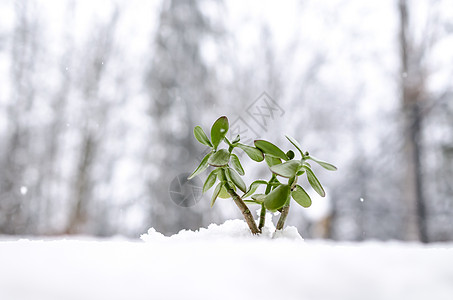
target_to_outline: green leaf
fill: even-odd
[[[234,170],[231,168],[227,168],[227,173],[233,182],[241,191],[245,193],[247,188],[245,183],[238,173]]]
[[[285,136],[296,148],[300,153],[303,158],[304,156],[304,152],[303,154],[302,148],[298,141],[293,138],[290,136],[289,135],[285,135]]]
[[[211,198],[211,207],[213,207],[213,204],[214,206],[216,200],[219,195],[220,191],[223,186],[223,184],[221,181],[215,188]]]
[[[233,154],[231,154],[231,164],[234,169],[239,173],[239,175],[243,176],[245,173],[243,168],[237,155]]]
[[[210,189],[214,184],[217,178],[216,171],[217,170],[213,170],[208,176],[205,181],[203,187],[202,193],[204,193]]]
[[[212,152],[210,152],[204,157],[199,165],[195,170],[188,178],[188,180],[189,180],[196,176],[208,168],[208,161],[210,158],[212,154]]]
[[[299,185],[296,185],[296,186],[292,192],[291,193],[292,198],[300,205],[306,208],[310,207],[312,203],[312,201],[310,197],[306,191]]]
[[[295,154],[292,150],[288,150],[290,151],[287,151],[286,155],[290,160],[294,159],[295,155]]]
[[[290,195],[289,195],[284,205],[285,206],[289,206],[291,201],[291,199]],[[290,189],[290,193],[291,195],[291,191]]]
[[[248,189],[246,194],[243,195],[242,198],[245,198],[253,194],[257,189],[260,185],[267,185],[267,182],[264,180],[257,180],[253,182],[252,182]]]
[[[203,130],[200,126],[196,126],[194,129],[194,135],[197,140],[201,143],[207,146],[212,147],[214,146],[212,144],[206,135]]]
[[[256,148],[260,149],[263,153],[279,158],[284,160],[288,160],[288,158],[284,152],[279,148],[273,144],[267,141],[263,140],[255,140],[254,143]]]
[[[211,128],[211,140],[215,150],[216,149],[220,143],[224,138],[228,132],[229,126],[228,120],[226,116],[222,116],[215,121]]]
[[[264,202],[265,207],[270,210],[276,210],[284,206],[290,195],[291,189],[290,191],[290,186],[286,184],[282,184],[276,188],[267,195],[266,196]]]
[[[244,151],[251,159],[255,161],[260,162],[264,160],[264,154],[258,149],[254,147],[249,146],[239,143],[238,142],[237,147],[238,147]]]
[[[331,171],[336,171],[337,169],[337,167],[331,164],[321,160],[315,158],[311,156],[309,156],[308,159],[310,159],[314,161],[324,168]]]
[[[271,167],[275,165],[280,164],[282,163],[281,159],[273,157],[274,156],[265,155],[265,160],[268,166]]]
[[[229,161],[230,157],[230,153],[225,149],[221,149],[216,152],[209,158],[208,163],[209,165],[217,167],[221,167],[227,165]]]
[[[288,178],[294,177],[299,170],[301,166],[301,162],[297,160],[292,160],[276,165],[270,167],[270,170],[277,175]]]
[[[258,203],[260,203],[260,204],[264,202],[265,200],[266,195],[264,194],[255,194],[251,196],[252,199]]]
[[[226,178],[227,183],[228,182],[231,182],[232,184],[232,180],[231,177],[230,172],[227,171],[229,170],[221,169],[225,171],[224,173]],[[231,185],[234,186],[234,184]]]
[[[300,176],[306,172],[304,171],[306,170],[303,169],[299,170],[296,174],[296,176]]]
[[[304,166],[305,171],[306,169],[307,178],[309,182],[312,187],[321,197],[325,197],[325,192],[321,184],[313,172],[309,167]]]
[[[227,181],[227,177],[226,179],[223,172],[223,169],[219,168],[217,168],[214,170],[216,174],[219,181],[223,181],[223,182]]]
[[[219,198],[226,199],[231,198],[231,196],[228,192],[225,186],[226,185],[223,185],[218,196]],[[230,185],[232,186],[234,190],[236,190],[235,186],[231,183]]]

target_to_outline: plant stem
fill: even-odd
[[[282,208],[281,214],[276,227],[276,230],[282,230],[284,226],[287,216],[289,212],[289,205],[290,204],[286,205]]]
[[[258,227],[261,233],[261,230],[264,226],[265,225],[266,209],[263,203],[262,205],[260,215],[259,227]],[[267,185],[265,193],[266,195],[270,192],[272,187],[271,184],[276,177],[275,174],[273,174]]]
[[[259,225],[258,229],[260,230],[261,233],[263,226],[264,228],[265,222],[266,209],[263,203],[261,209],[260,214],[260,218]]]
[[[233,200],[240,210],[243,215],[245,220],[249,227],[252,233],[252,234],[256,234],[261,233],[261,232],[256,225],[255,221],[250,211],[242,199],[229,185],[230,184],[225,184],[226,188],[228,192],[233,199]]]
[[[225,185],[225,187],[230,196],[234,199],[233,200],[240,210],[244,217],[244,218],[252,233],[252,234],[256,234],[261,233],[261,230],[259,230],[251,213],[249,209],[242,199],[234,190],[226,180]],[[224,170],[222,168],[222,172],[225,179],[226,175]]]
[[[276,230],[282,230],[286,221],[287,216],[289,212],[290,204],[290,199],[287,200],[289,200],[283,207],[281,211],[281,214],[276,227]],[[293,177],[288,180],[288,184],[291,184],[291,191],[293,191],[296,185],[298,177]]]

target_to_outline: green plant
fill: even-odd
[[[266,211],[280,211],[281,215],[276,226],[277,230],[282,230],[289,211],[291,198],[304,207],[309,207],[312,202],[310,197],[303,187],[297,184],[299,177],[305,175],[313,189],[321,196],[325,196],[324,189],[314,173],[308,161],[314,161],[324,168],[333,171],[338,169],[331,164],[317,159],[303,151],[299,143],[294,139],[286,135],[286,137],[300,153],[301,159],[295,159],[295,153],[291,150],[285,152],[270,142],[263,140],[254,140],[254,146],[241,144],[239,135],[230,142],[226,136],[229,126],[227,117],[223,116],[214,122],[211,128],[211,140],[199,125],[194,128],[194,135],[197,140],[211,149],[188,179],[195,177],[204,171],[210,166],[214,168],[207,177],[203,186],[203,193],[209,190],[218,181],[211,198],[211,208],[215,203],[217,198],[232,198],[242,213],[252,233],[256,234],[260,233],[265,222]],[[252,160],[259,162],[265,161],[271,172],[271,176],[268,181],[260,179],[253,181],[248,188],[242,178],[245,173],[238,156],[233,152],[237,149],[243,150]],[[261,208],[258,227],[246,203],[260,205]],[[265,186],[265,193],[255,193],[261,185]],[[227,148],[219,148],[223,141]],[[287,182],[280,182],[280,177]],[[239,190],[244,194],[239,196]]]

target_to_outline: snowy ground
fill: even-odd
[[[230,221],[220,226],[213,226],[197,233],[184,232],[170,238],[164,237],[152,230],[142,237],[145,242],[118,239],[98,240],[83,238],[76,240],[13,240],[3,238],[0,242],[0,300],[73,300],[176,299],[352,299],[453,299],[453,244],[441,244],[425,246],[420,244],[368,242],[363,244],[303,241],[293,227],[273,240],[270,228],[262,238],[249,237],[243,223]]]

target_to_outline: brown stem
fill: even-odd
[[[261,208],[260,215],[260,219],[258,228],[261,233],[263,226],[264,228],[265,222],[266,209],[263,203]]]
[[[251,213],[249,209],[246,205],[242,199],[234,190],[230,185],[229,182],[225,183],[225,187],[230,196],[234,199],[233,200],[240,210],[243,215],[245,220],[249,227],[252,233],[252,234],[256,234],[261,233],[261,230],[259,230]]]
[[[276,230],[282,230],[284,226],[287,216],[289,212],[289,204],[282,208],[281,214],[276,227]]]
[[[263,202],[260,213],[259,226],[260,233],[265,224],[266,210],[266,209]],[[268,183],[266,188],[265,195],[269,194],[272,188],[271,182],[273,182],[276,177],[275,173],[274,175],[273,173],[272,176]]]

